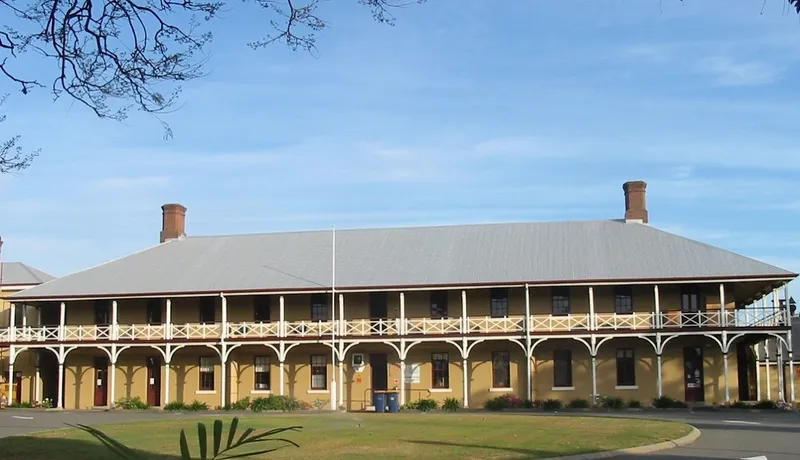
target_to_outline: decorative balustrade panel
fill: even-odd
[[[406,333],[411,334],[434,335],[461,334],[462,322],[461,318],[439,318],[435,319],[429,318],[423,318],[419,319],[406,319]]]
[[[582,331],[589,330],[590,326],[590,314],[583,315],[533,315],[530,322],[532,332],[549,332]]]
[[[325,322],[320,321],[316,322],[308,321],[301,321],[297,322],[285,322],[286,337],[313,337],[330,336],[335,330],[338,334],[338,328],[334,323],[329,321]]]
[[[166,339],[166,326],[157,324],[137,324],[123,325],[121,324],[117,326],[117,336],[118,340],[145,340],[149,341],[156,340],[162,340]]]
[[[523,316],[518,317],[511,317],[495,318],[491,317],[475,318],[469,317],[467,323],[467,332],[470,333],[525,333],[525,321]]]
[[[112,340],[112,327],[109,325],[81,325],[77,326],[64,326],[64,341],[85,341]]]
[[[608,330],[653,329],[655,326],[654,321],[655,313],[637,313],[627,314],[618,314],[614,313],[606,314],[595,314],[595,330]]]
[[[263,323],[244,322],[240,323],[228,323],[228,338],[232,339],[245,338],[273,338],[279,336],[279,323],[275,322]]]
[[[172,324],[171,337],[175,339],[206,340],[218,340],[221,336],[221,324],[211,324],[190,323],[181,325]]]
[[[344,323],[344,334],[347,336],[365,336],[376,335],[380,336],[387,335],[398,335],[400,332],[400,320],[396,318],[390,318],[386,319],[368,319],[346,320]]]

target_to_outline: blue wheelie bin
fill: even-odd
[[[376,413],[384,413],[386,410],[386,393],[382,391],[375,391],[373,394],[373,401],[375,408]]]
[[[387,391],[386,395],[388,403],[388,411],[391,413],[399,413],[399,396],[397,391]]]

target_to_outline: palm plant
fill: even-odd
[[[288,439],[274,436],[289,431],[299,431],[303,427],[295,426],[273,429],[257,434],[253,428],[246,428],[236,440],[236,433],[239,422],[238,417],[234,417],[229,428],[226,441],[223,448],[223,421],[218,419],[213,422],[213,436],[211,449],[209,453],[208,435],[206,425],[200,421],[197,425],[199,452],[199,457],[192,457],[186,435],[185,430],[181,430],[179,443],[182,460],[219,460],[254,456],[272,452],[281,448],[290,446],[299,447],[296,443]],[[146,457],[144,453],[135,451],[96,428],[80,424],[68,425],[86,432],[94,437],[120,458],[127,460],[144,460]],[[248,445],[253,445],[257,443],[276,443],[280,445],[248,452],[232,454],[232,451]]]

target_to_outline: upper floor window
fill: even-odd
[[[633,314],[633,302],[632,289],[629,287],[617,286],[619,287],[615,287],[615,312],[618,314]]]
[[[369,295],[369,313],[370,319],[385,319],[388,315],[388,294],[385,292],[371,292]]]
[[[321,321],[323,322],[328,321],[328,296],[325,294],[313,294],[311,297],[311,321]]]
[[[682,289],[681,300],[681,311],[684,313],[693,313],[705,311],[705,298],[696,287],[685,287]]]
[[[568,287],[554,287],[552,290],[552,315],[569,315],[571,310],[570,307],[570,293]]]
[[[434,319],[448,318],[448,291],[433,291],[430,295],[430,310],[431,318]]]
[[[271,297],[267,296],[257,296],[253,298],[254,320],[257,323],[261,323],[270,322]]]
[[[504,288],[495,288],[491,290],[491,316],[497,318],[509,317],[509,310],[508,289]]]
[[[440,388],[444,389],[449,388],[449,357],[448,353],[432,353],[432,388]]]
[[[161,299],[152,298],[147,300],[147,309],[146,311],[148,324],[154,325],[158,325],[163,324],[162,315],[162,303]]]
[[[211,324],[216,322],[216,297],[202,297],[200,305],[199,319],[201,324]]]
[[[95,316],[95,324],[98,325],[105,326],[110,324],[110,319],[109,306],[110,302],[105,300],[99,300],[94,302]]]

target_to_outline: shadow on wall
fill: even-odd
[[[115,460],[119,458],[103,445],[96,441],[68,439],[60,439],[23,436],[0,439],[0,450],[3,460],[33,460],[60,457],[64,452],[69,452],[69,458],[82,459]],[[143,458],[155,460],[180,460],[181,456],[147,452],[133,449],[138,453],[143,454]]]

